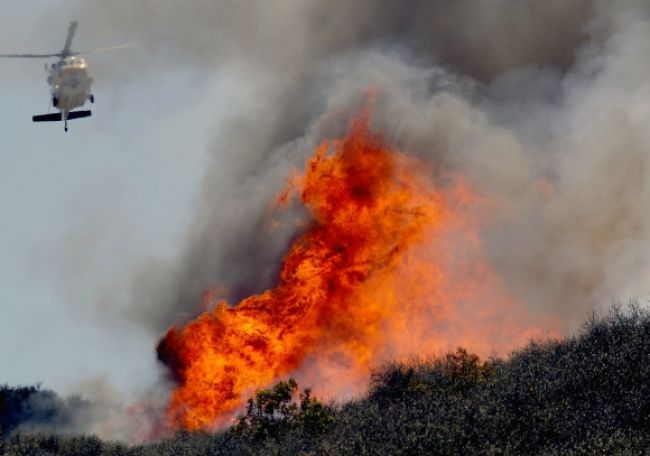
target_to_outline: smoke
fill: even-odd
[[[265,217],[269,196],[278,191],[292,166],[300,165],[321,138],[342,132],[367,86],[377,86],[382,100],[374,117],[391,139],[438,161],[473,169],[481,177],[479,161],[493,170],[492,183],[507,192],[512,181],[530,178],[528,147],[521,144],[516,125],[496,125],[516,99],[510,94],[511,86],[522,91],[557,91],[576,63],[576,52],[591,43],[587,27],[600,12],[593,1],[518,2],[508,1],[412,2],[407,9],[398,1],[273,2],[196,1],[183,5],[169,1],[117,2],[81,2],[75,16],[100,34],[145,40],[168,35],[172,40],[151,44],[145,59],[157,71],[180,66],[194,68],[208,77],[215,72],[236,83],[238,97],[229,108],[226,120],[215,126],[215,139],[211,148],[214,159],[204,176],[203,195],[180,257],[164,265],[155,260],[143,267],[134,281],[131,317],[157,333],[196,314],[206,289],[226,290],[231,301],[267,288],[273,283],[280,259],[294,233],[291,229],[269,232]],[[469,132],[477,144],[445,144]],[[533,82],[509,74],[527,69]],[[499,164],[499,158],[508,161],[512,175]],[[427,119],[443,123],[437,127],[426,123]],[[504,155],[488,160],[489,153]]]
[[[264,208],[294,165],[299,165],[321,139],[341,133],[367,87],[375,87],[380,95],[374,111],[375,125],[398,147],[470,176],[499,206],[484,233],[490,258],[508,287],[525,305],[564,318],[569,328],[593,309],[609,305],[612,300],[645,296],[643,252],[648,226],[643,209],[647,107],[646,16],[642,2],[616,7],[604,2],[416,2],[406,10],[397,1],[338,3],[278,2],[271,13],[265,5],[206,4],[152,19],[179,33],[179,44],[202,68],[221,65],[242,83],[242,102],[232,107],[232,118],[215,128],[214,163],[206,172],[203,197],[180,259],[157,271],[146,270],[138,280],[133,317],[158,331],[196,312],[201,293],[215,287],[234,290],[231,300],[269,288],[292,231],[268,233]],[[202,32],[185,35],[185,20]],[[200,11],[195,23],[186,17]],[[106,13],[118,15],[119,6]]]
[[[438,78],[416,77],[414,83],[383,84],[380,92],[396,91],[395,96],[387,95],[386,106],[376,111],[381,124],[403,150],[415,151],[463,172],[497,203],[498,208],[484,234],[485,245],[507,288],[528,306],[562,318],[569,329],[591,311],[610,305],[612,301],[647,297],[647,264],[644,259],[650,233],[645,207],[648,196],[646,179],[648,134],[648,66],[644,57],[648,50],[647,8],[639,3],[615,8],[608,4],[598,4],[598,15],[583,28],[592,38],[575,50],[575,63],[563,73],[560,68],[531,66],[510,70],[488,83],[463,88],[427,90],[427,83]]]
[[[293,165],[300,167],[318,142],[343,132],[369,86],[379,93],[373,107],[373,123],[396,148],[425,157],[440,167],[462,174],[495,204],[481,232],[490,261],[506,288],[525,306],[565,321],[567,332],[588,313],[619,299],[644,298],[649,292],[650,217],[647,210],[650,199],[649,167],[650,123],[650,8],[641,0],[618,3],[594,0],[561,1],[476,0],[399,2],[395,0],[268,1],[148,0],[117,2],[84,1],[75,3],[69,13],[100,37],[118,36],[147,43],[130,57],[132,66],[101,68],[116,77],[134,78],[132,69],[155,72],[181,67],[194,71],[203,81],[220,74],[236,94],[224,120],[215,125],[210,162],[205,172],[201,196],[178,257],[164,262],[155,259],[141,267],[131,286],[128,316],[156,334],[197,314],[206,289],[233,301],[268,288],[275,280],[280,259],[297,230],[294,224],[272,230],[267,219],[269,201],[281,188]]]

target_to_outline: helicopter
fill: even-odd
[[[78,21],[72,21],[69,27],[63,50],[57,53],[45,54],[0,54],[0,58],[45,58],[58,57],[59,61],[49,64],[45,63],[45,69],[48,74],[47,81],[50,87],[51,99],[51,105],[61,112],[38,115],[32,117],[33,122],[49,122],[64,121],[64,131],[68,132],[68,120],[90,117],[93,113],[89,110],[80,110],[74,111],[74,109],[85,105],[86,101],[95,102],[95,97],[91,90],[93,80],[89,75],[87,62],[78,55],[110,51],[133,46],[137,43],[130,43],[116,46],[93,49],[75,52],[70,48],[78,25]]]

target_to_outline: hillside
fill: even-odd
[[[135,455],[325,454],[640,454],[650,447],[650,313],[635,308],[630,311],[613,311],[608,317],[591,319],[578,336],[559,341],[533,342],[508,358],[483,361],[461,349],[444,357],[410,365],[390,364],[374,374],[366,397],[346,404],[324,405],[304,393],[298,398],[296,385],[292,381],[279,383],[274,389],[263,391],[250,401],[248,414],[237,427],[220,434],[184,433],[152,445],[131,447],[103,441],[91,436],[68,437],[10,434],[0,441],[0,455]],[[0,395],[0,419],[6,419],[9,412],[6,400]]]

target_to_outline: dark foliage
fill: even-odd
[[[16,430],[49,432],[68,428],[73,425],[74,418],[79,416],[91,405],[77,396],[63,399],[53,391],[40,389],[40,385],[24,387],[10,387],[6,385],[0,387],[0,436],[7,436]]]
[[[331,427],[334,421],[334,409],[311,397],[311,389],[305,389],[295,401],[299,385],[292,378],[285,382],[280,382],[271,389],[259,391],[248,401],[247,412],[244,416],[240,416],[231,430],[235,435],[254,440],[261,441],[271,438],[277,439],[294,430],[298,429],[313,436],[326,433]]]
[[[478,454],[490,455],[513,454],[648,454],[650,450],[650,315],[635,309],[628,313],[614,312],[607,319],[591,319],[580,336],[562,341],[534,342],[505,361],[496,359],[485,362],[461,349],[433,361],[408,365],[392,364],[372,375],[369,393],[365,398],[334,408],[317,402],[305,390],[296,401],[297,385],[291,380],[259,393],[249,401],[247,412],[231,430],[216,435],[183,433],[153,445],[128,447],[102,442],[93,437],[15,436],[0,441],[0,454],[87,454],[144,456],[185,454],[189,455],[286,454],[317,455],[362,454]]]

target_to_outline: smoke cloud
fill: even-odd
[[[471,174],[490,191],[504,197],[527,187],[526,196],[535,199],[535,180],[545,179],[547,170],[537,169],[537,157],[549,152],[551,133],[531,129],[532,119],[522,126],[517,109],[542,117],[554,109],[561,112],[567,84],[586,63],[578,60],[598,37],[588,28],[600,18],[606,29],[617,11],[606,11],[598,2],[520,2],[508,1],[412,2],[407,9],[399,2],[387,0],[344,2],[220,2],[194,1],[187,5],[166,1],[79,3],[80,18],[96,30],[142,39],[168,35],[172,42],[153,43],[147,58],[158,69],[171,64],[193,66],[207,74],[217,71],[238,82],[240,99],[231,106],[227,120],[214,128],[213,165],[206,170],[203,195],[180,258],[166,264],[153,263],[143,267],[134,282],[131,317],[157,332],[198,313],[202,295],[207,289],[227,290],[231,302],[272,285],[279,261],[294,233],[291,229],[269,232],[265,215],[270,196],[278,191],[292,166],[299,166],[322,138],[342,132],[368,86],[376,87],[381,96],[375,112],[376,125],[400,147]],[[536,216],[543,201],[511,201],[508,216],[516,219],[493,231],[489,244],[495,262],[516,285],[535,274],[522,278],[516,276],[548,239],[521,239],[531,253],[516,262],[507,252],[514,236],[530,235],[527,226],[511,227],[524,222],[526,209]],[[536,297],[530,305],[545,307],[561,298],[561,294]],[[555,289],[565,276],[552,265],[544,265]],[[554,237],[542,226],[535,230],[542,237]],[[530,145],[528,135],[537,135]]]
[[[268,4],[198,3],[183,13],[168,5],[148,21],[178,33],[178,44],[190,62],[231,72],[242,81],[242,104],[233,106],[230,121],[216,127],[213,166],[206,171],[203,198],[180,260],[153,273],[148,268],[138,282],[133,317],[159,331],[196,311],[202,292],[215,287],[233,290],[231,301],[266,288],[273,282],[279,260],[294,232],[267,232],[264,207],[294,166],[299,166],[320,140],[342,132],[368,86],[376,88],[380,97],[374,108],[374,124],[398,147],[468,176],[499,205],[485,229],[485,244],[493,264],[508,287],[526,305],[564,319],[569,329],[591,310],[610,305],[614,299],[644,298],[647,266],[643,260],[650,228],[645,211],[647,124],[647,9],[641,1],[615,7],[605,2],[520,2],[504,1],[416,2],[405,8],[398,2],[277,2],[270,12]],[[106,17],[119,16],[119,6],[105,6]],[[152,12],[143,1],[131,17]],[[199,33],[187,33],[185,22],[192,24]]]

